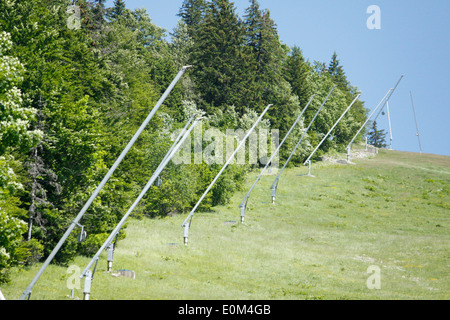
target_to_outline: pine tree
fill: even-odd
[[[260,37],[261,41],[259,48],[259,58],[258,62],[262,72],[267,74],[274,84],[280,82],[282,77],[281,71],[285,57],[285,51],[280,41],[276,25],[273,19],[271,18],[269,10],[265,10],[262,15],[262,28]]]
[[[251,0],[251,5],[246,10],[245,20],[246,38],[246,45],[251,49],[256,65],[256,73],[258,78],[258,82],[264,83],[264,86],[276,84],[280,82],[282,77],[282,66],[285,57],[285,53],[280,42],[275,22],[271,19],[269,10],[259,10],[259,3],[255,0]]]
[[[302,52],[300,48],[295,45],[291,50],[291,51],[286,60],[284,67],[284,78],[288,81],[292,88],[293,93],[298,96],[299,100],[301,106],[305,106],[309,99],[311,94],[311,90],[308,79],[308,74],[310,73],[310,69],[308,65],[303,56]]]
[[[204,20],[198,27],[197,31],[193,36],[194,43],[192,55],[192,63],[195,67],[192,71],[194,82],[201,95],[202,101],[200,103],[207,112],[215,112],[210,108],[226,105],[236,105],[238,109],[242,107],[242,102],[245,97],[245,74],[247,70],[245,65],[248,60],[245,56],[244,43],[245,45],[244,29],[233,5],[229,0],[212,0],[207,7]]]
[[[345,143],[351,136],[355,134],[359,127],[364,123],[367,116],[367,111],[364,107],[364,103],[358,99],[354,104],[350,110],[348,116],[339,123],[336,129],[337,143]],[[345,95],[347,104],[350,104],[354,99],[354,98],[360,91],[347,80],[343,66],[341,65],[336,52],[334,52],[330,61],[327,71],[332,80]],[[352,119],[352,121],[348,121],[348,119]]]
[[[126,7],[125,2],[122,0],[114,0],[114,6],[111,11],[110,16],[112,19],[116,19],[124,14]]]
[[[377,127],[377,122],[373,121],[371,128],[371,129],[368,133],[368,143],[378,148],[384,148],[387,146],[386,141],[386,137],[387,131],[386,133],[384,129],[379,130]]]
[[[333,54],[327,70],[330,75],[335,83],[340,89],[347,90],[347,88],[349,84],[342,66],[341,66],[336,52],[333,53]]]
[[[195,32],[202,21],[203,21],[207,4],[205,0],[184,0],[182,5],[178,14],[182,19],[182,20],[186,25],[190,36],[192,37]]]
[[[257,0],[250,0],[251,4],[246,10],[244,17],[245,21],[246,35],[246,45],[250,47],[257,52],[259,50],[260,40],[261,36],[260,31],[262,28],[262,13],[259,4]]]
[[[285,61],[287,57],[287,51],[280,41],[276,25],[272,19],[269,10],[261,10],[259,4],[256,0],[251,0],[250,6],[246,10],[245,18],[246,38],[246,44],[250,51],[251,62],[248,72],[252,77],[250,94],[248,96],[252,98],[251,102],[260,107],[255,110],[259,112],[261,107],[270,103],[277,106],[268,112],[268,117],[273,127],[279,129],[282,136],[286,133],[293,118],[299,109],[299,101],[292,93],[291,86],[285,78],[283,73]]]

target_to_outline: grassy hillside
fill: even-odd
[[[449,273],[450,217],[450,157],[382,150],[375,158],[354,160],[355,165],[342,165],[319,163],[312,167],[313,177],[301,176],[308,172],[306,168],[292,168],[284,172],[279,184],[276,205],[272,205],[270,187],[275,177],[265,175],[251,194],[244,224],[230,222],[239,220],[239,203],[257,176],[257,171],[249,177],[243,190],[235,195],[229,205],[215,208],[213,213],[196,213],[190,232],[189,245],[184,247],[182,223],[186,215],[157,219],[130,220],[127,229],[127,238],[119,243],[115,253],[114,270],[125,269],[135,270],[136,279],[114,277],[106,271],[106,254],[101,258],[92,284],[91,299],[449,299],[450,285]],[[68,299],[67,268],[50,266],[33,289],[32,299]],[[11,283],[1,288],[7,299],[17,299],[37,272],[39,265],[28,270],[14,272]],[[370,275],[367,271],[371,265],[380,269],[380,289],[368,289],[366,282]],[[91,258],[78,257],[72,264],[83,269]],[[75,296],[82,299],[83,285],[81,281],[80,289],[75,291]]]

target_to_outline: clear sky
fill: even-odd
[[[394,150],[419,152],[419,147],[409,91],[413,94],[423,153],[450,155],[450,0],[338,0],[259,0],[261,9],[269,9],[272,17],[277,25],[281,41],[290,46],[296,45],[301,48],[306,59],[312,62],[316,60],[328,63],[334,51],[336,51],[349,81],[362,91],[361,100],[365,101],[366,108],[373,110],[389,89],[395,85],[403,73],[403,78],[389,103]],[[183,0],[124,0],[129,9],[146,8],[153,22],[169,32],[173,31],[179,19],[177,15]],[[369,29],[366,23],[373,13],[366,13],[369,5],[377,5],[380,9],[380,29]],[[249,0],[234,0],[237,10],[241,18],[249,4]],[[378,117],[379,129],[389,130],[387,115]],[[108,0],[107,6],[112,6],[113,0]]]

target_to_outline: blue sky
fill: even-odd
[[[259,0],[261,8],[270,10],[271,15],[277,26],[281,41],[290,46],[296,45],[302,49],[304,56],[312,62],[316,60],[328,63],[334,51],[336,51],[349,81],[362,91],[361,100],[365,101],[366,108],[373,110],[389,89],[394,86],[403,73],[404,77],[389,102],[393,140],[393,149],[404,151],[419,152],[419,148],[410,96],[410,90],[413,94],[423,152],[450,156],[450,132],[449,128],[450,112],[450,0],[369,0],[317,0],[313,1],[299,0]],[[171,33],[179,20],[177,14],[183,0],[125,0],[127,7],[131,9],[145,7],[154,23]],[[377,5],[381,11],[381,29],[367,29],[366,22],[371,15],[366,12],[369,5]],[[249,4],[249,0],[237,0],[233,1],[241,18]],[[381,116],[377,120],[380,128],[388,131],[387,115]],[[109,0],[106,6],[111,6],[113,1]]]

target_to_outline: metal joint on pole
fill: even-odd
[[[276,197],[277,186],[278,182],[276,185],[272,185],[272,189],[271,187],[272,193],[272,203],[274,206]]]
[[[83,295],[84,293],[84,300],[89,300],[91,291],[92,276],[93,276],[91,271],[89,270],[88,270],[85,275],[84,288]]]
[[[108,247],[107,265],[107,272],[111,272],[112,271],[112,267],[114,256],[114,246],[111,242]]]
[[[243,200],[239,206],[241,210],[240,209],[241,217],[241,223],[243,223],[245,218],[245,213],[247,206],[248,200],[248,196],[246,196]]]
[[[307,176],[309,176],[313,177],[311,174],[311,160],[307,160],[306,163],[308,163],[308,172]]]
[[[240,206],[241,212],[241,223],[244,223],[245,217],[245,215],[246,205],[242,205]]]
[[[187,247],[189,234],[190,223],[185,223],[184,226],[184,245],[186,245]]]

